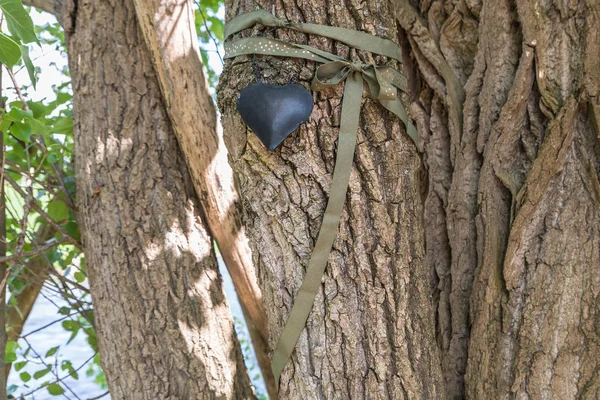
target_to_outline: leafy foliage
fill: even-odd
[[[223,0],[195,0],[196,5],[195,16],[195,20],[196,30],[200,44],[200,49],[202,60],[210,87],[214,89],[218,82],[218,73],[211,66],[209,53],[217,54],[220,59],[220,48],[224,39],[224,21],[218,16],[222,10],[223,4]]]
[[[20,382],[10,386],[9,393],[32,399],[39,393],[61,397],[68,389],[68,379],[78,380],[81,368],[86,366],[96,381],[101,383],[105,380],[97,355],[97,341],[93,325],[93,310],[87,286],[87,278],[76,219],[73,158],[72,97],[68,72],[65,68],[57,70],[63,81],[52,86],[46,98],[33,101],[28,95],[35,87],[40,70],[35,68],[27,43],[33,43],[37,50],[53,51],[59,56],[66,57],[63,29],[55,22],[34,26],[29,13],[18,0],[0,0],[0,8],[9,31],[0,34],[0,61],[8,72],[10,83],[4,85],[3,102],[0,108],[0,128],[4,141],[4,186],[5,190],[7,255],[16,257],[9,262],[7,286],[10,297],[8,306],[23,316],[17,296],[34,284],[30,270],[32,266],[47,272],[44,292],[53,293],[67,306],[57,308],[55,318],[70,335],[63,345],[53,347],[41,353],[37,350],[38,342],[35,335],[44,335],[43,328],[6,343],[6,363],[12,363]],[[82,365],[75,365],[69,358],[68,344],[79,335],[86,335],[92,357]],[[18,72],[26,69],[29,82],[20,82]],[[20,331],[21,326],[7,326],[9,336],[16,329]]]

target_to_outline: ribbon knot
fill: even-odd
[[[359,62],[351,61],[348,66],[351,71],[356,72],[360,72],[362,73],[364,68],[368,67],[371,64],[365,64],[361,62]]]
[[[276,18],[278,19],[273,20],[273,25],[275,25],[277,27],[282,27],[284,28],[289,27],[293,24],[291,21],[287,20],[280,19]]]

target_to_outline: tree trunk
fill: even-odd
[[[443,397],[443,384],[435,337],[423,243],[422,208],[419,190],[420,159],[413,143],[405,134],[401,123],[376,102],[366,99],[363,103],[358,143],[344,213],[320,292],[296,349],[281,378],[279,398],[300,399],[426,399]],[[239,178],[241,195],[245,208],[244,221],[250,240],[269,323],[271,350],[275,346],[301,283],[321,223],[333,171],[341,106],[342,86],[315,95],[315,105],[311,118],[272,154],[246,129],[235,107],[235,99],[241,89],[253,81],[251,57],[239,57],[226,63],[218,93],[225,139],[234,169]],[[261,1],[260,6],[278,16],[294,20],[356,29],[396,40],[397,27],[389,3],[372,0],[346,2],[346,6],[313,0],[300,3]],[[267,82],[283,84],[297,77],[300,84],[308,86],[315,70],[315,63],[292,59],[256,56],[260,72]],[[261,30],[261,35],[274,35],[293,42],[306,44],[347,57],[369,60],[368,53],[357,53],[321,37],[314,37],[283,29]],[[253,9],[253,3],[225,1],[227,18]]]
[[[218,272],[214,253],[187,169],[167,115],[149,53],[139,29],[132,0],[104,1],[72,0],[64,4],[65,13],[62,18],[66,34],[74,95],[74,125],[77,197],[80,220],[103,366],[113,399],[247,399],[253,397]]]
[[[217,116],[204,74],[194,22],[193,4],[191,0],[134,0],[135,9],[156,70],[167,111],[187,164],[210,232],[214,237],[225,262],[240,301],[246,311],[247,321],[260,368],[271,397],[276,398],[276,388],[267,353],[268,332],[266,318],[247,237],[241,223],[241,208],[223,140],[217,129]]]
[[[436,330],[441,350],[444,375],[448,398],[497,399],[519,398],[600,399],[600,274],[600,184],[600,136],[598,128],[600,83],[600,7],[597,1],[558,2],[534,0],[512,2],[508,0],[397,1],[397,18],[404,29],[405,43],[419,69],[410,71],[413,102],[410,107],[423,141],[425,165],[428,171],[428,187],[424,210],[427,255],[436,305]]]

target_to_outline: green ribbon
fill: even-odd
[[[376,99],[405,124],[407,133],[417,145],[418,135],[397,95],[397,88],[406,92],[406,78],[394,68],[351,61],[310,46],[261,37],[249,37],[224,43],[225,58],[251,54],[302,58],[319,62],[311,87],[315,92],[345,82],[341,115],[341,123],[336,160],[329,197],[324,217],[306,274],[273,355],[271,365],[277,386],[283,369],[291,356],[313,306],[336,234],[343,208],[348,187],[358,130],[364,82],[368,85],[370,97]],[[355,48],[383,55],[401,62],[401,49],[396,43],[362,32],[342,28],[304,23],[295,23],[278,18],[262,9],[235,17],[225,25],[225,39],[257,24],[273,27],[283,27],[300,31],[309,34],[324,36],[344,43]]]

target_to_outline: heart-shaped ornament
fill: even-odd
[[[241,91],[237,103],[238,110],[243,120],[268,149],[272,151],[278,146],[310,116],[313,106],[313,98],[309,91],[299,84],[289,84],[281,86],[276,86],[258,82],[248,86]]]

